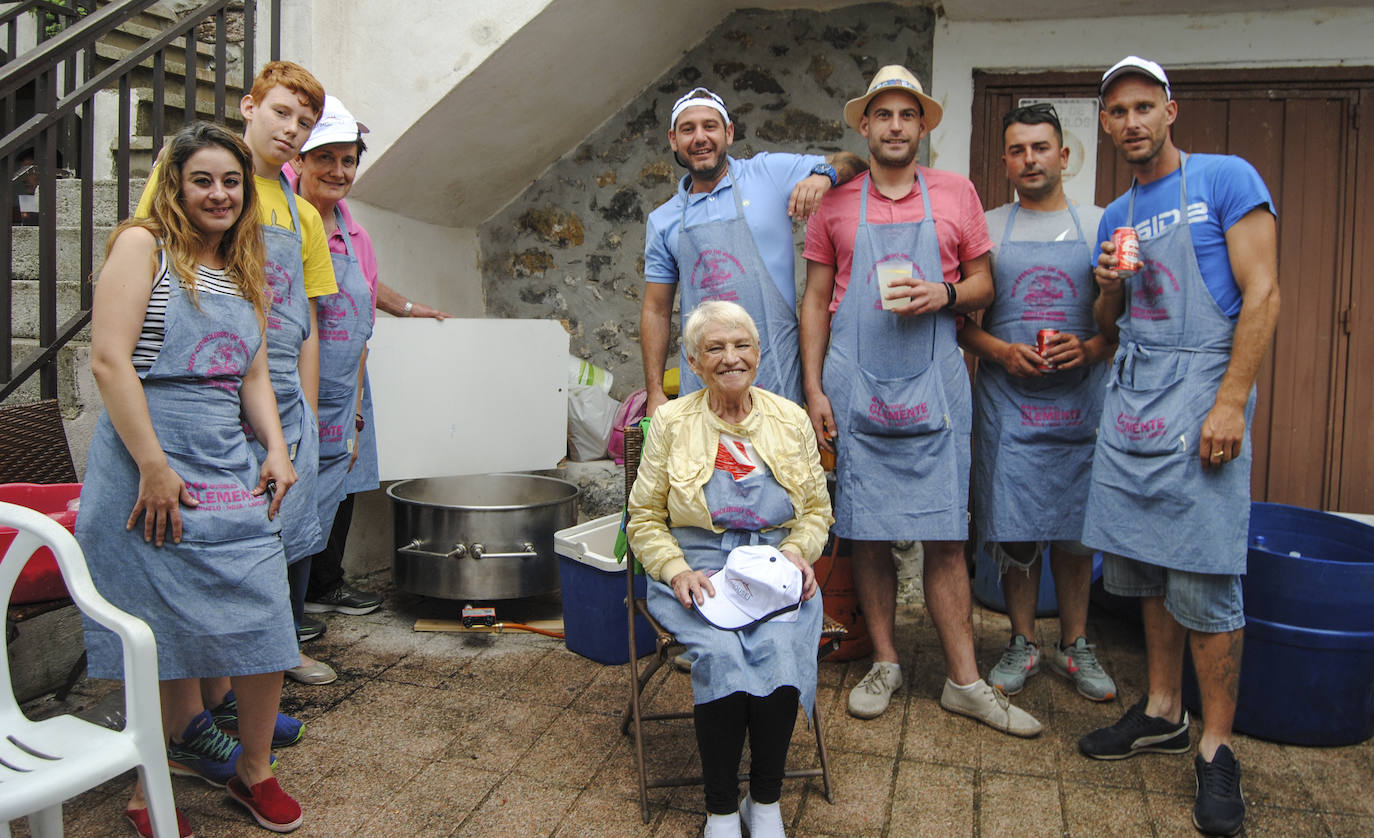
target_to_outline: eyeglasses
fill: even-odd
[[[1002,122],[1004,132],[1012,123],[1021,123],[1032,124],[1048,122],[1052,123],[1056,129],[1060,129],[1061,125],[1057,112],[1053,104],[1048,101],[1017,107],[1004,114]]]

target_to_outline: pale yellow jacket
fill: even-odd
[[[629,519],[627,531],[631,547],[649,575],[666,583],[679,573],[691,569],[668,527],[689,525],[722,533],[723,528],[713,525],[703,488],[713,474],[720,433],[724,432],[747,438],[789,496],[796,516],[781,526],[791,531],[778,548],[793,547],[807,562],[814,562],[823,550],[833,518],[824,473],[820,466],[813,428],[806,412],[791,401],[758,388],[750,388],[753,409],[740,425],[723,421],[708,408],[706,389],[664,404],[655,413],[644,446],[641,462],[628,502]]]

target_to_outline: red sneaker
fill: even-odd
[[[147,808],[130,808],[125,810],[126,818],[134,830],[143,838],[154,838],[151,820]],[[181,810],[177,807],[176,812],[178,830],[180,838],[194,838],[189,822]]]
[[[226,789],[231,798],[247,808],[261,827],[272,831],[282,833],[293,831],[303,823],[302,808],[292,797],[283,791],[274,776],[254,785],[250,790],[238,776],[227,781]]]

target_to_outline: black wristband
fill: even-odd
[[[955,304],[957,300],[957,294],[955,284],[946,282],[945,285],[947,292],[947,301],[946,308],[952,308]]]

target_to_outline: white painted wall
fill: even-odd
[[[1088,69],[1101,72],[1131,52],[1157,60],[1166,68],[1326,66],[1374,64],[1374,8],[1236,14],[974,23],[939,21],[935,34],[932,89],[945,108],[944,120],[931,136],[932,162],[940,168],[967,174],[972,126],[973,70],[1008,72]]]
[[[349,200],[349,207],[355,218],[371,234],[377,255],[381,281],[411,298],[424,302],[460,317],[482,317],[485,312],[479,267],[479,246],[475,229],[438,226],[419,221],[355,200]]]

